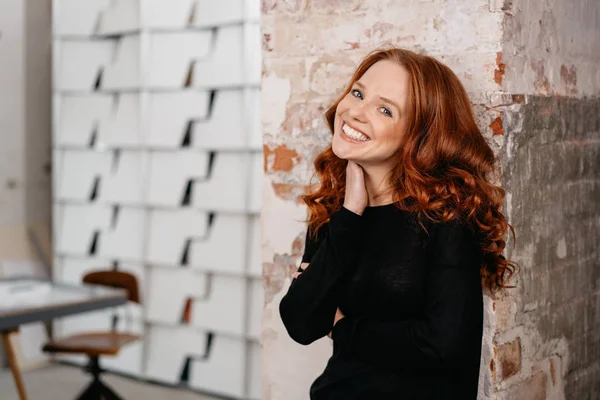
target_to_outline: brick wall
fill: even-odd
[[[524,103],[516,107],[506,129],[512,140],[506,151],[503,186],[510,194],[507,204],[510,219],[517,233],[517,247],[509,246],[508,256],[523,265],[517,290],[498,302],[506,310],[496,328],[494,339],[498,353],[494,374],[501,399],[596,399],[600,394],[600,259],[597,246],[600,236],[600,101],[596,99],[579,99],[560,96],[525,96]]]
[[[424,0],[345,0],[263,0],[262,13],[263,56],[262,115],[266,175],[262,219],[263,272],[266,294],[262,333],[263,353],[263,399],[306,399],[311,380],[321,373],[332,349],[328,338],[305,348],[289,340],[279,318],[277,307],[300,260],[305,229],[306,208],[297,200],[311,178],[313,157],[331,140],[321,115],[343,87],[361,56],[385,42],[434,55],[454,69],[472,98],[479,127],[499,158],[498,182],[508,190],[505,211],[518,236],[515,248],[509,236],[507,255],[522,264],[523,275],[513,282],[518,287],[499,299],[485,298],[485,322],[479,399],[589,398],[582,393],[591,393],[594,378],[599,382],[598,366],[591,361],[600,357],[593,331],[598,294],[594,294],[599,255],[593,246],[598,240],[598,121],[590,116],[598,101],[581,99],[600,93],[600,76],[593,66],[600,52],[594,51],[600,16],[593,0],[585,0],[572,7],[572,1],[494,0],[462,1]],[[585,327],[573,328],[569,321],[586,321]]]
[[[508,245],[507,256],[518,261],[523,267],[515,291],[493,303],[496,310],[496,326],[492,343],[496,357],[494,365],[489,365],[498,399],[595,399],[600,397],[600,347],[598,287],[600,275],[600,255],[596,249],[600,233],[600,100],[599,47],[596,39],[600,33],[600,4],[592,0],[584,0],[576,4],[565,0],[514,0],[501,5],[506,12],[503,28],[502,61],[503,65],[502,91],[511,94],[512,102],[501,107],[505,144],[501,152],[503,173],[502,185],[508,193],[505,209],[517,235],[517,246]]]

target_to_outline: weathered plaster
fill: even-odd
[[[598,26],[600,26],[600,12],[597,0],[581,0],[576,2],[561,0],[512,0],[504,21],[503,59],[507,66],[504,88],[507,92],[545,95],[596,96],[600,87],[600,43],[598,39]]]
[[[521,136],[532,128],[524,117],[530,95],[597,96],[600,88],[599,52],[597,39],[600,11],[593,0],[574,3],[566,0],[478,0],[383,0],[369,1],[303,0],[264,0],[263,5],[263,103],[262,116],[265,146],[272,151],[282,146],[286,149],[279,164],[272,159],[266,161],[266,185],[268,189],[263,216],[264,242],[277,241],[263,256],[267,298],[263,328],[265,399],[306,399],[310,379],[320,373],[330,351],[328,347],[309,346],[302,352],[285,334],[276,308],[302,252],[305,225],[297,220],[306,216],[298,197],[305,192],[312,175],[312,159],[331,141],[322,114],[342,89],[358,61],[368,52],[381,44],[388,43],[433,55],[451,67],[463,82],[472,100],[478,125],[499,158],[494,184],[507,185],[506,172],[518,161],[522,181],[543,182],[554,179],[578,179],[580,173],[597,170],[592,149],[579,162],[572,162],[577,150],[566,138],[577,118],[551,119],[552,115],[565,110],[541,106],[537,128],[539,145],[558,140],[565,141],[564,149],[553,153],[560,162],[552,164],[544,153],[536,154],[529,145],[529,158],[516,157],[525,146]],[[517,250],[512,251],[512,235],[507,238],[507,256],[520,263],[526,275],[510,282],[518,287],[494,299],[486,297],[479,399],[541,398],[563,399],[571,354],[565,333],[551,328],[553,314],[535,314],[546,302],[541,293],[556,301],[573,298],[573,276],[564,269],[556,279],[531,279],[533,266],[548,265],[548,250],[540,251],[540,243],[550,238],[535,232],[517,231]],[[552,254],[563,260],[586,249],[581,237],[597,235],[597,225],[585,223],[582,232],[552,240]],[[521,218],[523,193],[509,187],[504,208],[511,225]],[[583,213],[592,207],[592,189],[583,188],[580,197],[584,200],[572,203],[573,213]],[[544,202],[550,194],[539,189],[528,201],[534,206]],[[600,317],[588,313],[577,317],[592,327]],[[556,322],[568,326],[568,311],[555,314]],[[583,300],[591,307],[600,303],[600,294]],[[580,372],[582,382],[588,382],[593,373],[592,369]],[[288,364],[295,364],[294,376],[288,375]],[[537,224],[548,224],[547,216],[541,215]],[[562,123],[561,131],[543,130]],[[580,311],[576,302],[566,310]],[[563,284],[562,288],[550,287],[550,282]]]

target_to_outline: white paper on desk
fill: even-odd
[[[28,277],[45,279],[49,279],[50,275],[45,266],[41,263],[36,261],[18,260],[0,260],[0,277],[7,278],[24,277]],[[40,282],[37,286],[33,281],[30,290],[20,290],[16,292],[12,291],[13,284],[9,282],[0,282],[0,309],[2,305],[11,306],[16,302],[18,303],[22,301],[26,303],[28,299],[34,299],[47,294],[50,290],[48,284]]]
[[[0,281],[0,309],[4,308],[17,307],[32,305],[38,305],[46,299],[51,292],[52,288],[51,282],[33,280],[5,281]]]

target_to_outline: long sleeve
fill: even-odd
[[[439,226],[434,242],[432,257],[425,281],[425,304],[423,317],[419,319],[393,321],[393,314],[388,322],[370,318],[344,318],[338,321],[332,332],[332,339],[343,348],[349,350],[358,359],[367,363],[389,369],[422,368],[446,368],[459,359],[468,341],[478,337],[477,333],[482,327],[483,321],[481,280],[479,270],[481,259],[477,242],[469,229],[454,222],[450,222]]]
[[[304,256],[303,260],[310,258],[309,267],[297,278],[293,280],[288,291],[281,301],[279,307],[280,315],[290,337],[298,343],[306,345],[328,334],[331,330],[335,314],[338,304],[336,300],[336,284],[343,273],[355,262],[361,241],[362,229],[363,222],[362,217],[343,207],[330,217],[326,232],[314,254],[310,257]],[[309,243],[307,238],[307,250],[315,244]]]

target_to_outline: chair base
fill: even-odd
[[[87,388],[85,388],[77,398],[77,400],[122,400],[116,393],[99,379],[94,379]]]
[[[90,356],[89,363],[86,369],[93,377],[92,382],[81,393],[77,398],[77,400],[122,400],[114,391],[101,381],[99,377],[103,371],[99,364],[99,360],[98,356]]]

